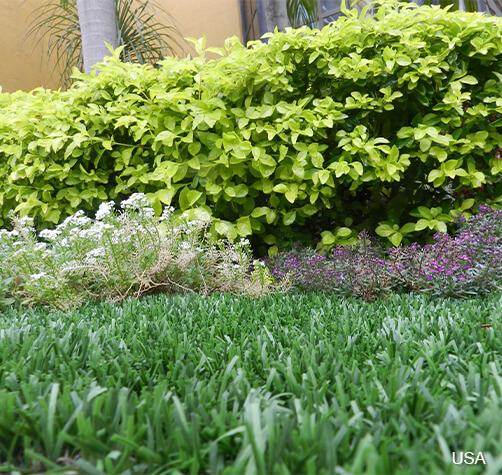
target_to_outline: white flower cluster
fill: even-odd
[[[142,208],[139,212],[140,216],[144,218],[150,218],[155,216],[155,213],[153,209],[154,208],[148,207],[144,208]]]
[[[66,238],[64,238],[57,242],[57,245],[61,247],[71,247],[71,243],[68,238],[64,237]]]
[[[86,256],[91,257],[98,257],[103,256],[105,255],[105,251],[104,247],[98,247],[94,249],[93,249],[86,254]]]
[[[191,249],[192,245],[187,241],[182,241],[180,245],[180,249],[184,250],[188,250]]]
[[[122,201],[120,207],[125,211],[129,210],[138,212],[139,215],[144,218],[153,217],[155,214],[153,208],[150,207],[147,197],[144,193],[134,193],[127,200]]]
[[[60,270],[64,273],[70,273],[78,269],[79,269],[79,265],[77,261],[73,260],[71,260],[61,265]]]
[[[102,239],[103,235],[107,230],[111,230],[115,227],[111,224],[100,221],[96,221],[92,226],[87,229],[78,230],[75,234],[78,234],[79,238],[86,239],[93,241],[99,241]]]
[[[182,233],[189,234],[193,233],[202,226],[201,222],[199,221],[189,221],[187,222],[182,224],[177,227],[172,228],[173,233],[177,234]]]
[[[22,217],[19,217],[18,220],[21,225],[25,226],[29,226],[33,225],[33,218],[26,216]]]
[[[73,215],[66,218],[61,224],[56,227],[56,230],[63,231],[69,228],[76,227],[82,228],[91,223],[92,220],[88,217],[84,215],[84,211],[80,210]]]
[[[175,211],[171,206],[165,207],[160,217],[156,218],[153,208],[149,204],[145,194],[135,193],[121,203],[119,212],[112,201],[101,204],[93,219],[86,217],[83,210],[66,219],[53,230],[43,230],[37,235],[47,242],[34,241],[31,232],[25,232],[32,221],[28,218],[14,220],[15,231],[0,230],[0,262],[5,257],[20,268],[20,275],[29,279],[40,294],[43,303],[58,299],[58,306],[62,294],[58,289],[69,291],[68,302],[80,301],[80,295],[70,293],[82,291],[67,283],[78,277],[84,289],[90,283],[93,297],[95,290],[95,274],[103,276],[98,283],[104,287],[96,292],[104,295],[110,295],[123,287],[134,293],[134,285],[144,286],[143,282],[131,284],[137,277],[158,286],[155,280],[170,270],[173,263],[180,269],[182,286],[192,285],[192,263],[197,262],[203,280],[216,279],[222,283],[222,289],[239,289],[244,291],[248,281],[254,286],[267,278],[264,265],[258,261],[254,261],[254,270],[251,276],[249,240],[243,238],[236,244],[225,241],[206,240],[208,221],[175,221],[171,219]]]
[[[39,234],[39,237],[52,241],[55,241],[62,231],[58,229],[50,230],[48,229],[44,229],[46,230],[42,230]]]
[[[114,209],[115,203],[112,201],[108,201],[110,202],[101,203],[96,213],[95,218],[98,222],[110,216],[113,209]]]
[[[5,237],[9,238],[19,236],[20,232],[16,230],[10,231],[3,229],[1,229],[0,232],[0,240],[1,240]]]
[[[18,218],[17,217],[17,221],[21,227],[28,230],[33,232],[34,231],[33,224],[33,218],[26,216]]]
[[[173,213],[174,212],[174,208],[171,206],[169,206],[164,208],[160,217],[160,221],[165,221],[169,219]]]
[[[84,258],[85,265],[86,264],[91,265],[95,265],[99,262],[97,258],[106,256],[106,252],[104,247],[101,246],[96,248],[89,251]]]
[[[45,243],[37,243],[36,245],[35,243],[34,250],[36,251],[45,250],[47,246],[47,244]]]
[[[17,250],[12,253],[13,257],[18,258],[22,257],[26,252],[24,246],[23,247],[19,247]],[[19,244],[15,241],[14,246],[16,246]],[[21,245],[24,243],[20,242]]]
[[[116,245],[120,243],[120,242],[125,243],[131,242],[132,237],[138,234],[141,231],[137,228],[131,229],[114,229],[112,233],[111,240],[112,244]]]
[[[241,264],[225,262],[221,264],[218,264],[216,267],[217,269],[225,271],[230,272],[233,270],[240,270],[244,269],[244,266],[240,265]]]

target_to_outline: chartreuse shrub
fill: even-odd
[[[252,259],[248,241],[244,239],[235,243],[222,240],[215,241],[206,231],[209,223],[176,219],[172,217],[173,208],[165,208],[160,217],[156,217],[145,196],[141,194],[135,194],[121,203],[121,214],[115,210],[112,202],[101,203],[94,220],[80,211],[66,219],[53,230],[42,230],[37,237],[29,217],[15,218],[13,231],[0,230],[0,305],[5,306],[15,300],[26,305],[42,304],[59,309],[72,308],[90,300],[103,299],[118,302],[130,296],[138,297],[153,293],[181,293],[196,292],[205,295],[215,292],[225,292],[256,297],[287,288],[286,281],[277,286],[262,262]]]
[[[445,231],[456,213],[468,215],[477,202],[493,204],[502,200],[502,184],[497,182],[502,169],[502,19],[475,13],[449,12],[433,7],[389,1],[376,6],[375,16],[369,19],[353,10],[321,31],[302,29],[267,35],[268,43],[255,42],[247,50],[234,38],[227,41],[219,60],[205,61],[203,42],[196,43],[200,56],[190,59],[166,59],[159,70],[120,62],[116,53],[96,78],[77,74],[78,81],[69,91],[4,94],[0,96],[0,198],[5,222],[8,209],[37,218],[36,226],[59,222],[77,210],[94,211],[100,202],[119,199],[134,192],[145,192],[158,215],[162,204],[171,205],[191,219],[213,215],[212,232],[234,237],[255,236],[256,243],[275,246],[278,239],[321,239],[324,246],[353,241],[363,228],[384,237],[393,245],[430,237],[437,231]]]
[[[314,295],[270,296],[258,300],[221,295],[203,299],[195,295],[179,296],[153,296],[118,304],[87,305],[76,312],[56,314],[38,310],[0,314],[0,473],[78,472],[90,473],[337,474],[452,474],[499,473],[501,468],[502,420],[501,295],[461,302],[398,296],[371,304],[351,299]],[[482,452],[487,465],[452,465],[452,452]]]

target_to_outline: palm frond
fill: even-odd
[[[167,55],[173,55],[175,51],[184,52],[181,40],[182,36],[173,19],[155,0],[116,0],[119,40],[119,45],[124,47],[122,54],[122,61],[154,64]],[[35,45],[46,44],[45,55],[49,60],[54,59],[60,76],[59,85],[64,88],[69,87],[74,68],[82,70],[83,66],[80,25],[75,0],[52,0],[35,10],[25,38],[33,37]]]
[[[35,46],[45,43],[46,45],[45,51],[42,53],[41,62],[44,62],[44,56],[49,62],[54,58],[56,65],[56,73],[60,75],[59,85],[62,87],[68,87],[71,83],[71,75],[74,67],[81,68],[82,64],[81,57],[81,41],[77,10],[74,2],[67,1],[64,3],[56,2],[45,4],[35,9],[32,15],[33,19],[29,24],[25,39],[32,38],[34,42]]]
[[[183,49],[178,41],[181,35],[172,18],[155,0],[144,0],[140,2],[132,0],[117,0],[117,12],[119,36],[119,44],[125,46],[122,55],[124,61],[133,61],[141,64],[146,63],[154,64],[166,56],[175,52],[175,47],[182,51]],[[157,18],[164,16],[167,22],[159,22]]]
[[[317,0],[287,0],[286,3],[287,14],[290,23],[293,28],[297,28],[303,25],[310,25],[317,22],[318,14],[318,7]]]

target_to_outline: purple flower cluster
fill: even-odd
[[[273,276],[280,278],[288,274],[292,277],[293,285],[297,290],[304,291],[309,291],[328,292],[336,283],[342,277],[329,265],[327,257],[317,254],[313,250],[296,245],[289,253],[281,253],[276,257],[264,260]]]
[[[363,232],[359,236],[358,243],[352,246],[337,246],[325,257],[310,249],[296,246],[293,250],[265,260],[273,275],[280,277],[289,274],[295,288],[302,291],[317,291],[359,297],[370,300],[390,292],[426,292],[436,295],[459,297],[487,293],[501,287],[502,281],[502,211],[481,205],[478,214],[466,220],[462,215],[456,218],[458,230],[455,236],[437,232],[432,243],[424,246],[414,243],[407,247],[392,248],[386,253]]]
[[[438,232],[434,237],[434,243],[421,247],[415,243],[407,248],[395,248],[390,250],[389,259],[396,277],[401,286],[410,290],[425,291],[443,295],[460,296],[478,293],[483,293],[497,287],[502,275],[502,243],[499,237],[486,228],[483,233],[475,232],[466,228],[477,223],[477,217],[469,219],[469,224],[463,224],[465,230],[460,232],[454,237]]]

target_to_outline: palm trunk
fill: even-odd
[[[485,0],[486,11],[492,15],[501,16],[502,16],[502,0]]]
[[[118,47],[117,17],[115,0],[76,0],[81,33],[84,68],[85,73],[89,73],[95,64],[103,61],[104,57],[110,55],[106,43],[114,48]]]

